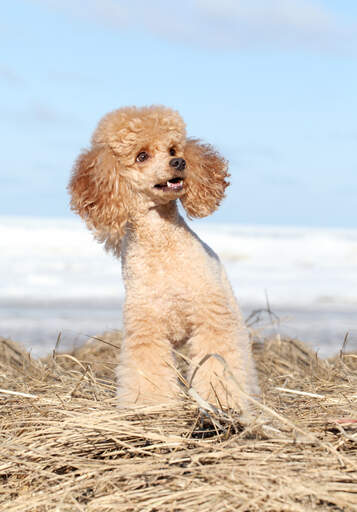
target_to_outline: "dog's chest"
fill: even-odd
[[[126,290],[126,302],[134,306],[135,311],[143,310],[143,315],[155,318],[157,323],[164,329],[174,346],[178,346],[191,336],[192,330],[193,318],[202,307],[204,302],[221,287],[220,264],[213,252],[198,240],[194,238],[186,244],[182,243],[166,247],[165,251],[155,246],[151,248],[133,245],[123,254],[123,274]]]
[[[211,250],[199,241],[194,239],[184,244],[170,244],[164,248],[135,246],[131,247],[123,257],[123,276],[127,289],[134,287],[144,292],[148,296],[165,297],[172,300],[177,304],[181,302],[193,301],[209,289],[216,288],[220,280],[220,264],[217,258]]]

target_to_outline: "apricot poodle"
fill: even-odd
[[[124,335],[118,371],[119,386],[118,395],[121,408],[137,404],[174,403],[178,398],[180,387],[175,370],[173,351],[186,341],[189,345],[191,364],[188,377],[197,393],[204,399],[221,408],[233,408],[245,414],[251,409],[245,395],[256,396],[259,392],[248,334],[227,277],[218,257],[187,225],[178,212],[178,198],[189,217],[206,217],[218,208],[228,184],[227,163],[211,146],[186,137],[185,123],[177,112],[163,106],[121,108],[106,115],[100,122],[92,138],[91,148],[82,152],[75,165],[69,187],[72,209],[82,217],[100,242],[117,256],[121,255],[126,294],[124,309]],[[199,366],[206,354],[215,354]]]

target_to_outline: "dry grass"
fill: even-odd
[[[201,416],[194,398],[186,397],[180,410],[145,408],[130,412],[118,412],[115,401],[114,370],[119,350],[99,342],[90,343],[70,355],[55,355],[42,360],[33,360],[20,345],[0,338],[0,387],[14,392],[30,394],[36,397],[0,393],[1,436],[0,461],[0,509],[7,512],[46,511],[173,511],[357,511],[357,356],[341,356],[329,361],[320,359],[301,342],[276,338],[254,346],[261,379],[265,421],[269,416],[282,433],[271,431],[271,437],[262,435],[264,429],[258,423],[243,429],[235,417]],[[120,337],[117,332],[108,341],[120,345]]]

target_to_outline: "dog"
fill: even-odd
[[[118,370],[118,394],[120,407],[127,408],[139,404],[177,404],[180,391],[173,352],[184,343],[188,344],[191,361],[187,379],[201,398],[222,409],[236,409],[246,416],[252,408],[248,396],[259,397],[259,388],[248,333],[224,269],[218,257],[190,228],[179,213],[178,204],[179,200],[189,218],[205,217],[216,210],[224,196],[228,181],[227,162],[212,146],[186,136],[185,123],[177,112],[164,106],[134,107],[117,109],[103,117],[93,135],[90,148],[81,153],[74,166],[69,186],[72,209],[82,217],[98,241],[122,260],[122,271],[126,293],[124,308],[124,334]]]

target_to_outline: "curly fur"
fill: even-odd
[[[124,338],[118,371],[120,407],[126,407],[138,403],[176,402],[179,388],[175,372],[172,348],[185,342],[189,344],[192,361],[188,377],[194,375],[193,386],[202,397],[223,407],[239,408],[246,415],[250,409],[244,394],[258,394],[259,390],[247,332],[225,272],[216,254],[192,232],[179,214],[176,202],[180,200],[189,217],[205,217],[217,209],[228,185],[227,163],[211,146],[186,137],[185,124],[177,112],[162,106],[140,108],[134,107],[123,108],[107,114],[100,122],[92,138],[91,148],[82,152],[75,165],[69,187],[72,208],[84,219],[96,238],[117,256],[121,255],[126,294],[124,310]],[[217,354],[223,357],[239,384],[229,377],[220,361],[212,356],[194,374],[194,370],[206,354]],[[172,155],[185,160],[186,169],[179,169],[172,166]],[[184,181],[175,188],[163,185],[173,178]],[[144,162],[137,161],[137,155],[143,151],[148,156]]]

